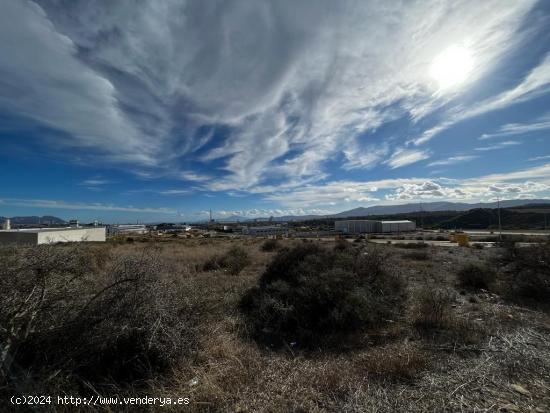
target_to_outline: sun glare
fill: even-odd
[[[469,50],[460,46],[451,46],[438,55],[433,61],[430,68],[430,76],[437,81],[440,89],[446,89],[457,86],[464,82],[468,77],[473,67],[473,60]]]

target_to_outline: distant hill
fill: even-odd
[[[495,208],[475,208],[464,211],[415,211],[408,213],[373,215],[369,215],[368,219],[379,220],[412,220],[420,227],[427,229],[497,229],[499,209]],[[503,229],[550,229],[550,204],[539,204],[535,207],[509,207],[500,209],[501,223]],[[307,225],[323,229],[333,229],[335,220],[346,219],[341,217],[319,217],[307,221]]]
[[[273,217],[273,222],[297,222],[321,220],[329,218],[334,218],[338,219],[385,216],[404,214],[409,214],[417,212],[445,212],[454,216],[452,212],[465,211],[482,208],[498,208],[498,202],[476,203],[446,202],[427,202],[425,203],[411,203],[395,205],[378,205],[367,207],[360,207],[334,214],[326,215],[292,215]],[[546,208],[550,210],[550,200],[538,199],[525,199],[523,200],[503,200],[499,203],[501,208],[510,208],[510,207],[526,209]],[[226,218],[216,218],[216,221],[221,223],[229,221],[252,222],[264,223],[269,221],[269,217],[250,218],[248,217],[234,215]],[[201,220],[200,222],[207,222],[207,220]]]
[[[456,216],[436,224],[438,228],[451,229],[459,228],[460,229],[477,229],[498,228],[498,209],[478,208],[460,213]],[[547,212],[540,212],[536,209],[518,209],[513,207],[511,208],[501,208],[500,213],[502,229],[547,229],[550,223],[547,216]]]
[[[375,215],[381,215],[407,213],[422,211],[464,211],[479,208],[498,208],[498,202],[482,203],[471,203],[435,202],[429,202],[427,203],[413,203],[398,205],[384,205],[368,207],[361,207],[335,214],[329,217],[341,218],[356,217]],[[501,208],[524,206],[526,205],[533,206],[537,204],[548,204],[550,200],[534,199],[530,200],[504,200],[499,203]]]
[[[12,226],[19,225],[26,225],[24,226],[33,225],[61,225],[66,223],[65,221],[57,217],[53,216],[17,216],[9,218]],[[7,217],[0,217],[0,223],[3,223]]]
[[[436,202],[428,202],[426,203],[412,203],[396,205],[379,205],[368,207],[360,207],[335,214],[327,215],[280,216],[273,219],[277,221],[307,221],[326,218],[354,218],[410,213],[423,211],[427,212],[444,211],[465,211],[477,208],[498,208],[498,202],[480,203]],[[533,208],[540,204],[550,204],[550,200],[536,199],[529,199],[527,200],[504,200],[500,202],[501,208],[514,207],[529,207]],[[259,221],[264,219],[257,219]]]

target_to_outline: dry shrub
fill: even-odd
[[[265,252],[272,252],[278,249],[279,248],[279,244],[277,240],[275,239],[269,239],[265,241],[264,242],[260,249]]]
[[[3,376],[9,386],[19,386],[21,381],[33,377],[37,382],[57,371],[59,379],[67,378],[66,386],[80,386],[82,379],[96,385],[107,382],[118,385],[135,384],[169,368],[170,364],[189,352],[194,346],[192,313],[183,299],[183,291],[179,290],[170,279],[162,276],[162,267],[155,250],[144,250],[138,254],[127,254],[102,264],[104,269],[97,268],[97,251],[78,245],[68,247],[47,245],[20,251],[0,263],[0,305],[2,365]]]
[[[471,289],[488,289],[492,286],[496,279],[496,275],[495,271],[485,266],[477,264],[469,264],[462,267],[457,273],[458,280],[461,287]]]
[[[251,263],[251,259],[247,251],[243,247],[237,246],[233,246],[223,255],[219,256],[217,255],[212,257],[205,262],[203,266],[203,271],[213,271],[223,269],[233,275],[237,275]]]
[[[436,289],[429,287],[424,287],[415,297],[413,312],[413,324],[422,335],[437,341],[466,344],[478,344],[484,337],[486,332],[481,326],[477,325],[471,321],[457,316],[453,311],[452,305],[455,300],[454,294],[450,291],[445,289]]]
[[[343,239],[338,239],[338,241],[337,239],[333,248],[337,251],[344,251],[353,247],[351,245],[347,240]]]
[[[425,287],[415,297],[414,320],[414,324],[418,327],[425,330],[445,328],[449,323],[452,317],[452,308],[451,306],[454,301],[454,295],[448,290]]]
[[[511,265],[511,275],[505,283],[505,294],[509,299],[521,303],[548,306],[550,302],[550,243],[533,247],[510,247],[504,250],[503,258]]]
[[[429,254],[425,251],[412,251],[405,255],[405,257],[413,260],[420,261],[425,261],[430,259],[430,258]]]
[[[397,247],[404,249],[419,249],[428,248],[429,244],[428,243],[420,242],[417,242],[413,243],[397,243],[393,245]]]
[[[355,249],[331,250],[310,243],[280,250],[259,280],[259,286],[247,291],[241,302],[241,307],[253,337],[260,342],[277,347],[296,342],[298,347],[309,348],[349,343],[348,338],[369,328],[375,328],[400,315],[405,294],[404,282],[398,277],[387,272],[383,266],[384,258],[375,249],[363,254]]]

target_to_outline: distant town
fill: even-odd
[[[397,242],[405,240],[428,240],[453,243],[455,233],[469,233],[468,240],[490,243],[508,232],[530,236],[544,236],[548,227],[548,216],[550,204],[542,200],[533,200],[519,206],[517,201],[502,201],[502,205],[515,205],[501,208],[467,208],[467,204],[458,204],[462,210],[433,210],[439,208],[452,208],[454,204],[434,205],[411,204],[384,207],[391,211],[410,211],[390,214],[369,214],[367,209],[355,209],[330,216],[276,217],[249,219],[214,219],[211,211],[209,220],[189,223],[181,222],[118,224],[104,224],[98,220],[91,222],[80,222],[75,219],[67,221],[54,216],[0,218],[2,229],[0,233],[0,244],[35,245],[49,243],[81,241],[103,242],[108,239],[149,240],[158,240],[174,238],[222,238],[247,237],[296,238],[340,238],[364,236]]]

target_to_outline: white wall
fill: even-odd
[[[106,239],[106,232],[105,228],[102,227],[98,228],[85,228],[61,230],[40,232],[38,234],[38,244],[43,244],[61,242],[78,242],[87,241],[104,242]]]

